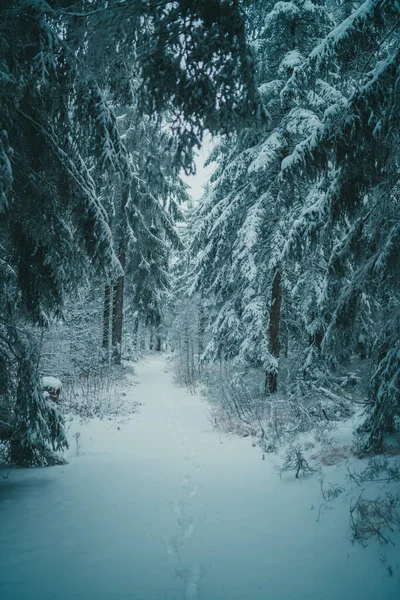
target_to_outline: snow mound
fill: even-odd
[[[51,388],[57,390],[61,389],[62,387],[62,383],[58,378],[51,376],[47,376],[42,378],[42,384],[44,388]]]

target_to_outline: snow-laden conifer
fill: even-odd
[[[371,381],[372,412],[366,424],[371,433],[367,447],[381,448],[384,432],[391,428],[399,407],[397,341],[399,337],[398,322],[398,305],[392,300],[399,292],[399,210],[398,175],[399,171],[400,41],[398,27],[400,13],[397,2],[367,0],[333,30],[311,53],[307,60],[296,69],[282,92],[284,103],[291,97],[302,98],[305,92],[314,86],[316,78],[322,75],[328,77],[329,65],[336,64],[345,93],[345,102],[332,99],[315,131],[297,145],[292,153],[283,161],[281,182],[292,190],[303,181],[319,182],[324,193],[297,218],[287,235],[293,244],[306,232],[330,245],[322,302],[327,316],[327,325],[323,345],[325,353],[336,353],[340,347],[354,348],[360,335],[365,336],[360,324],[366,321],[366,305],[374,308],[373,322],[381,324],[369,329],[376,369]]]
[[[322,2],[265,2],[254,7],[249,16],[249,35],[255,55],[259,93],[270,116],[269,123],[262,129],[257,124],[223,141],[209,160],[217,159],[218,166],[213,176],[210,190],[199,207],[198,216],[199,223],[192,248],[197,257],[193,275],[192,289],[202,289],[212,297],[216,309],[210,316],[213,337],[207,350],[213,358],[235,358],[244,363],[264,366],[267,374],[266,387],[269,392],[276,391],[279,353],[279,326],[282,297],[288,288],[288,275],[282,257],[287,235],[287,226],[292,218],[292,206],[302,202],[304,195],[311,193],[307,186],[299,187],[289,199],[284,195],[279,177],[282,162],[293,150],[295,146],[314,132],[319,125],[329,97],[339,96],[333,85],[320,78],[316,92],[308,95],[301,104],[282,105],[281,96],[288,79],[296,68],[302,64],[315,43],[332,27],[333,21]]]
[[[175,163],[190,170],[192,163],[191,149],[199,140],[205,126],[216,132],[228,127],[240,117],[253,118],[259,110],[257,94],[252,81],[252,58],[244,40],[244,27],[240,7],[236,4],[215,1],[211,12],[207,1],[164,4],[154,0],[122,2],[115,0],[106,3],[95,1],[64,4],[29,0],[2,3],[0,14],[0,200],[1,259],[14,275],[1,289],[0,316],[5,322],[4,345],[13,355],[15,342],[10,327],[27,320],[44,324],[61,308],[65,297],[74,292],[81,281],[95,272],[110,279],[123,276],[121,256],[125,253],[119,233],[116,240],[111,216],[103,194],[106,172],[117,174],[117,187],[121,191],[120,206],[126,208],[137,182],[137,171],[131,167],[127,150],[118,127],[117,107],[138,107],[142,114],[155,115],[167,110],[171,128],[176,134]],[[32,391],[30,414],[47,423],[52,420],[52,412]],[[22,402],[22,393],[11,398],[6,390],[8,411],[11,415],[14,401]],[[20,380],[33,381],[33,376],[24,376],[28,363],[20,364]]]

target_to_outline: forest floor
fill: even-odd
[[[127,401],[143,404],[135,415],[82,421],[77,418],[67,421],[70,444],[67,465],[42,469],[0,469],[0,599],[5,600],[387,600],[398,597],[400,590],[400,536],[390,532],[393,543],[381,545],[372,538],[366,548],[349,541],[349,506],[362,490],[356,483],[346,480],[347,468],[362,461],[344,454],[332,465],[322,465],[326,490],[346,488],[341,494],[321,494],[321,477],[316,473],[297,479],[292,471],[280,476],[271,460],[279,463],[283,457],[266,455],[247,438],[223,435],[212,429],[206,402],[176,386],[164,356],[153,355],[135,365]],[[337,431],[337,444],[344,448],[351,426]]]

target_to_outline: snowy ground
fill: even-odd
[[[297,481],[291,472],[280,479],[268,456],[263,461],[260,449],[252,447],[250,438],[228,438],[211,429],[206,403],[175,386],[162,356],[153,356],[137,365],[135,378],[140,384],[132,388],[132,400],[144,403],[137,415],[111,420],[93,420],[85,424],[71,423],[69,465],[37,470],[0,470],[0,600],[252,600],[382,600],[398,598],[400,594],[400,539],[397,546],[379,546],[375,541],[366,548],[349,543],[349,494],[342,494],[327,508],[323,503],[316,474]],[[341,480],[344,465],[326,468],[326,476]]]

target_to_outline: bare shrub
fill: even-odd
[[[179,338],[177,348],[175,349],[174,364],[174,369],[175,379],[178,385],[185,387],[191,394],[195,394],[197,391],[199,379],[199,368],[198,357],[193,339],[187,334]]]
[[[320,451],[312,456],[313,459],[326,466],[332,466],[342,461],[347,459],[350,455],[350,450],[349,446],[343,445],[325,445]]]
[[[239,368],[237,364],[232,364],[227,361],[221,361],[219,365],[208,365],[203,369],[202,380],[204,392],[212,407],[215,420],[219,427],[223,426],[234,433],[237,429],[254,432],[265,452],[273,452],[282,442],[289,441],[295,434],[316,429],[316,435],[320,441],[329,442],[328,433],[335,427],[335,423],[321,413],[320,406],[313,397],[296,393],[267,395],[265,391],[265,375],[262,369]]]
[[[105,367],[65,378],[61,408],[64,413],[73,413],[78,415],[84,419],[88,419],[96,417],[115,416],[134,412],[135,408],[135,403],[127,402],[127,391],[136,384],[131,381],[123,379],[123,372],[121,367]]]
[[[375,457],[370,458],[366,468],[359,472],[352,471],[347,467],[348,475],[348,479],[354,482],[359,486],[367,482],[381,483],[400,482],[400,460],[398,459],[394,461],[389,459],[388,457]]]
[[[300,474],[309,474],[317,471],[309,465],[307,461],[303,455],[300,445],[294,443],[288,450],[284,458],[284,463],[280,466],[277,467],[281,475],[285,472],[291,471],[295,471],[296,473],[295,477],[298,479]]]
[[[201,303],[201,299],[195,295],[190,298],[184,297],[177,295],[170,305],[166,320],[169,321],[168,334],[168,341],[172,351],[173,356],[175,379],[178,384],[185,387],[192,395],[197,392],[201,370],[201,357],[204,351],[204,340],[205,320]]]
[[[323,498],[326,503],[330,502],[334,500],[341,494],[344,492],[344,488],[338,484],[334,484],[329,482],[327,484],[325,481],[325,476],[321,473],[319,478],[321,493]]]
[[[387,544],[394,544],[390,537],[389,532],[394,532],[400,530],[400,515],[399,511],[400,501],[400,494],[395,495],[388,493],[383,497],[372,500],[364,498],[360,495],[358,499],[350,506],[350,518],[351,540],[366,546],[369,539],[376,538],[382,543]]]
[[[265,402],[264,381],[262,373],[254,369],[239,373],[227,363],[222,362],[218,365],[207,365],[202,374],[203,390],[211,406],[215,426],[223,430],[236,433],[240,435],[253,435],[262,438],[266,437],[265,424],[270,416],[270,406]]]

